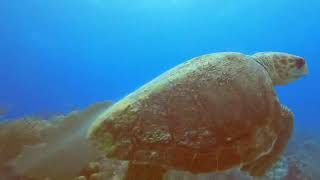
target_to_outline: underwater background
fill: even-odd
[[[4,120],[20,118],[26,116],[51,116],[69,112],[76,109],[82,109],[94,103],[109,100],[115,102],[168,69],[196,56],[214,52],[229,51],[241,52],[247,54],[251,54],[262,51],[280,51],[302,56],[308,61],[309,75],[293,83],[276,88],[281,102],[289,107],[295,114],[295,131],[313,132],[314,138],[320,137],[319,132],[320,124],[319,120],[320,86],[320,0],[270,0],[266,1],[248,0],[137,0],[133,1],[125,0],[3,0],[0,5],[0,119]]]

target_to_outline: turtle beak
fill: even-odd
[[[296,63],[296,68],[298,72],[298,75],[299,73],[302,77],[303,76],[308,74],[308,69],[306,61],[302,58],[301,58],[297,60]]]
[[[298,70],[299,69],[301,68],[306,64],[304,59],[303,58],[299,58],[296,62],[296,66]]]

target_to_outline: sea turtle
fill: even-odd
[[[291,135],[293,127],[293,113],[285,106],[281,105],[274,89],[274,85],[282,85],[293,81],[307,74],[307,65],[303,58],[285,53],[275,52],[266,52],[249,55],[233,52],[209,54],[194,58],[172,69],[125,97],[105,111],[95,120],[88,133],[88,138],[110,158],[130,161],[126,178],[131,180],[144,179],[148,180],[163,179],[166,171],[174,169],[188,171],[194,173],[202,173],[223,171],[235,167],[239,167],[253,176],[261,176],[279,158]]]

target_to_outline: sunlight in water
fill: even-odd
[[[111,6],[113,7],[117,7],[125,9],[130,9],[134,8],[143,9],[157,9],[176,8],[187,8],[192,7],[195,1],[191,0],[169,0],[165,1],[157,0],[142,0],[136,1],[120,0],[116,1],[112,0],[111,1],[105,0],[89,0],[89,2],[97,7],[102,8],[107,8]]]
[[[209,0],[198,1],[192,0],[140,0],[136,1],[122,0],[87,0],[88,3],[95,8],[103,9],[104,13],[112,12],[114,11],[122,13],[133,12],[141,14],[142,13],[151,13],[151,15],[169,16],[173,16],[172,18],[177,16],[181,16],[192,19],[198,16],[207,15],[211,15],[209,22],[212,22],[216,20],[220,21],[220,19],[225,18],[232,18],[237,15],[244,13],[247,9],[256,4],[256,2],[249,0],[240,3],[243,5],[241,6],[233,0],[218,1],[216,0],[211,1]]]

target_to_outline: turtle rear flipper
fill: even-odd
[[[288,108],[283,105],[281,105],[281,117],[278,122],[279,130],[278,137],[275,143],[271,152],[265,155],[250,163],[245,165],[241,168],[243,171],[247,171],[251,176],[261,176],[265,175],[266,171],[271,168],[274,163],[280,158],[291,136],[293,128],[293,121],[294,119],[293,114]]]

